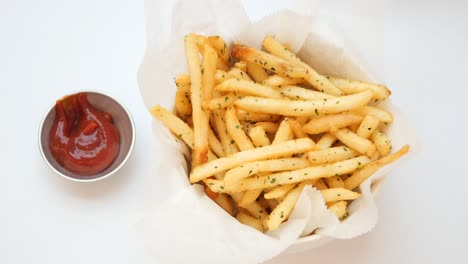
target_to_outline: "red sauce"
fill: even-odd
[[[53,156],[57,162],[70,171],[82,175],[92,175],[103,171],[111,165],[118,155],[120,142],[119,131],[113,123],[111,115],[107,113],[100,111],[91,105],[88,101],[86,93],[78,93],[66,97],[56,102],[55,111],[56,115],[55,120],[50,132],[50,138],[49,147]]]

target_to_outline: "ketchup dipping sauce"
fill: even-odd
[[[97,109],[89,103],[86,93],[79,93],[67,96],[57,101],[55,107],[55,112],[56,116],[49,135],[49,147],[52,155],[57,162],[66,169],[77,174],[87,176],[93,175],[103,171],[113,163],[119,153],[120,143],[119,131],[113,123],[112,116]]]

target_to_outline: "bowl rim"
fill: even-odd
[[[42,145],[42,137],[43,127],[47,117],[50,112],[54,110],[56,103],[53,103],[48,109],[43,116],[40,122],[38,130],[39,130],[38,145],[40,153],[45,163],[57,174],[69,180],[76,182],[93,182],[101,180],[109,177],[116,173],[127,161],[131,155],[133,151],[136,139],[136,129],[133,118],[131,114],[127,108],[118,100],[113,96],[105,92],[97,90],[79,90],[68,93],[67,95],[72,95],[78,93],[93,93],[101,95],[107,97],[115,102],[122,108],[129,119],[132,133],[130,147],[127,152],[123,160],[112,170],[106,174],[99,177],[88,179],[82,179],[74,178],[64,174],[56,169],[49,161],[45,154],[44,149],[45,146]]]

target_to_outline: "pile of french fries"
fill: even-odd
[[[290,51],[287,47],[268,35],[263,42],[264,51],[239,44],[232,45],[231,52],[225,41],[219,36],[206,37],[192,33],[185,37],[185,51],[189,73],[179,75],[176,80],[175,114],[157,105],[150,110],[153,116],[162,121],[175,136],[185,142],[192,150],[190,181],[204,185],[206,194],[231,215],[236,217],[239,221],[262,232],[277,229],[281,223],[287,220],[305,186],[311,185],[320,191],[329,210],[342,220],[346,218],[348,204],[361,196],[357,187],[381,167],[394,161],[409,151],[408,144],[391,155],[391,141],[383,131],[393,120],[392,114],[375,106],[392,94],[384,85],[360,82],[321,75]]]

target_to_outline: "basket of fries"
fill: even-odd
[[[214,18],[205,13],[190,18],[182,14],[198,7],[188,1],[180,1],[173,6],[181,15],[171,18],[173,27],[159,40],[152,38],[160,28],[154,27],[164,20],[150,15],[157,5],[148,0],[147,27],[149,36],[147,52],[139,73],[140,86],[144,100],[154,118],[154,151],[163,159],[155,168],[155,175],[148,185],[148,189],[165,197],[141,220],[140,229],[147,243],[161,260],[173,260],[175,251],[184,250],[185,254],[175,257],[181,261],[192,259],[214,263],[221,261],[239,263],[264,261],[292,246],[293,250],[308,249],[332,240],[352,238],[370,231],[376,223],[377,212],[373,197],[384,177],[398,159],[408,153],[412,142],[411,129],[389,100],[391,93],[389,87],[374,81],[351,56],[338,53],[325,61],[319,57],[338,47],[336,43],[328,42],[311,28],[303,28],[314,18],[289,11],[280,12],[256,23],[244,22],[245,15],[237,15],[238,26],[224,26],[225,20],[243,11],[235,7],[236,1],[228,2],[227,6],[208,1],[218,14]],[[213,247],[209,254],[200,254],[203,247],[200,243]],[[275,22],[279,20],[290,24],[293,32]],[[159,248],[164,239],[164,249]],[[171,60],[163,66],[159,63]]]

